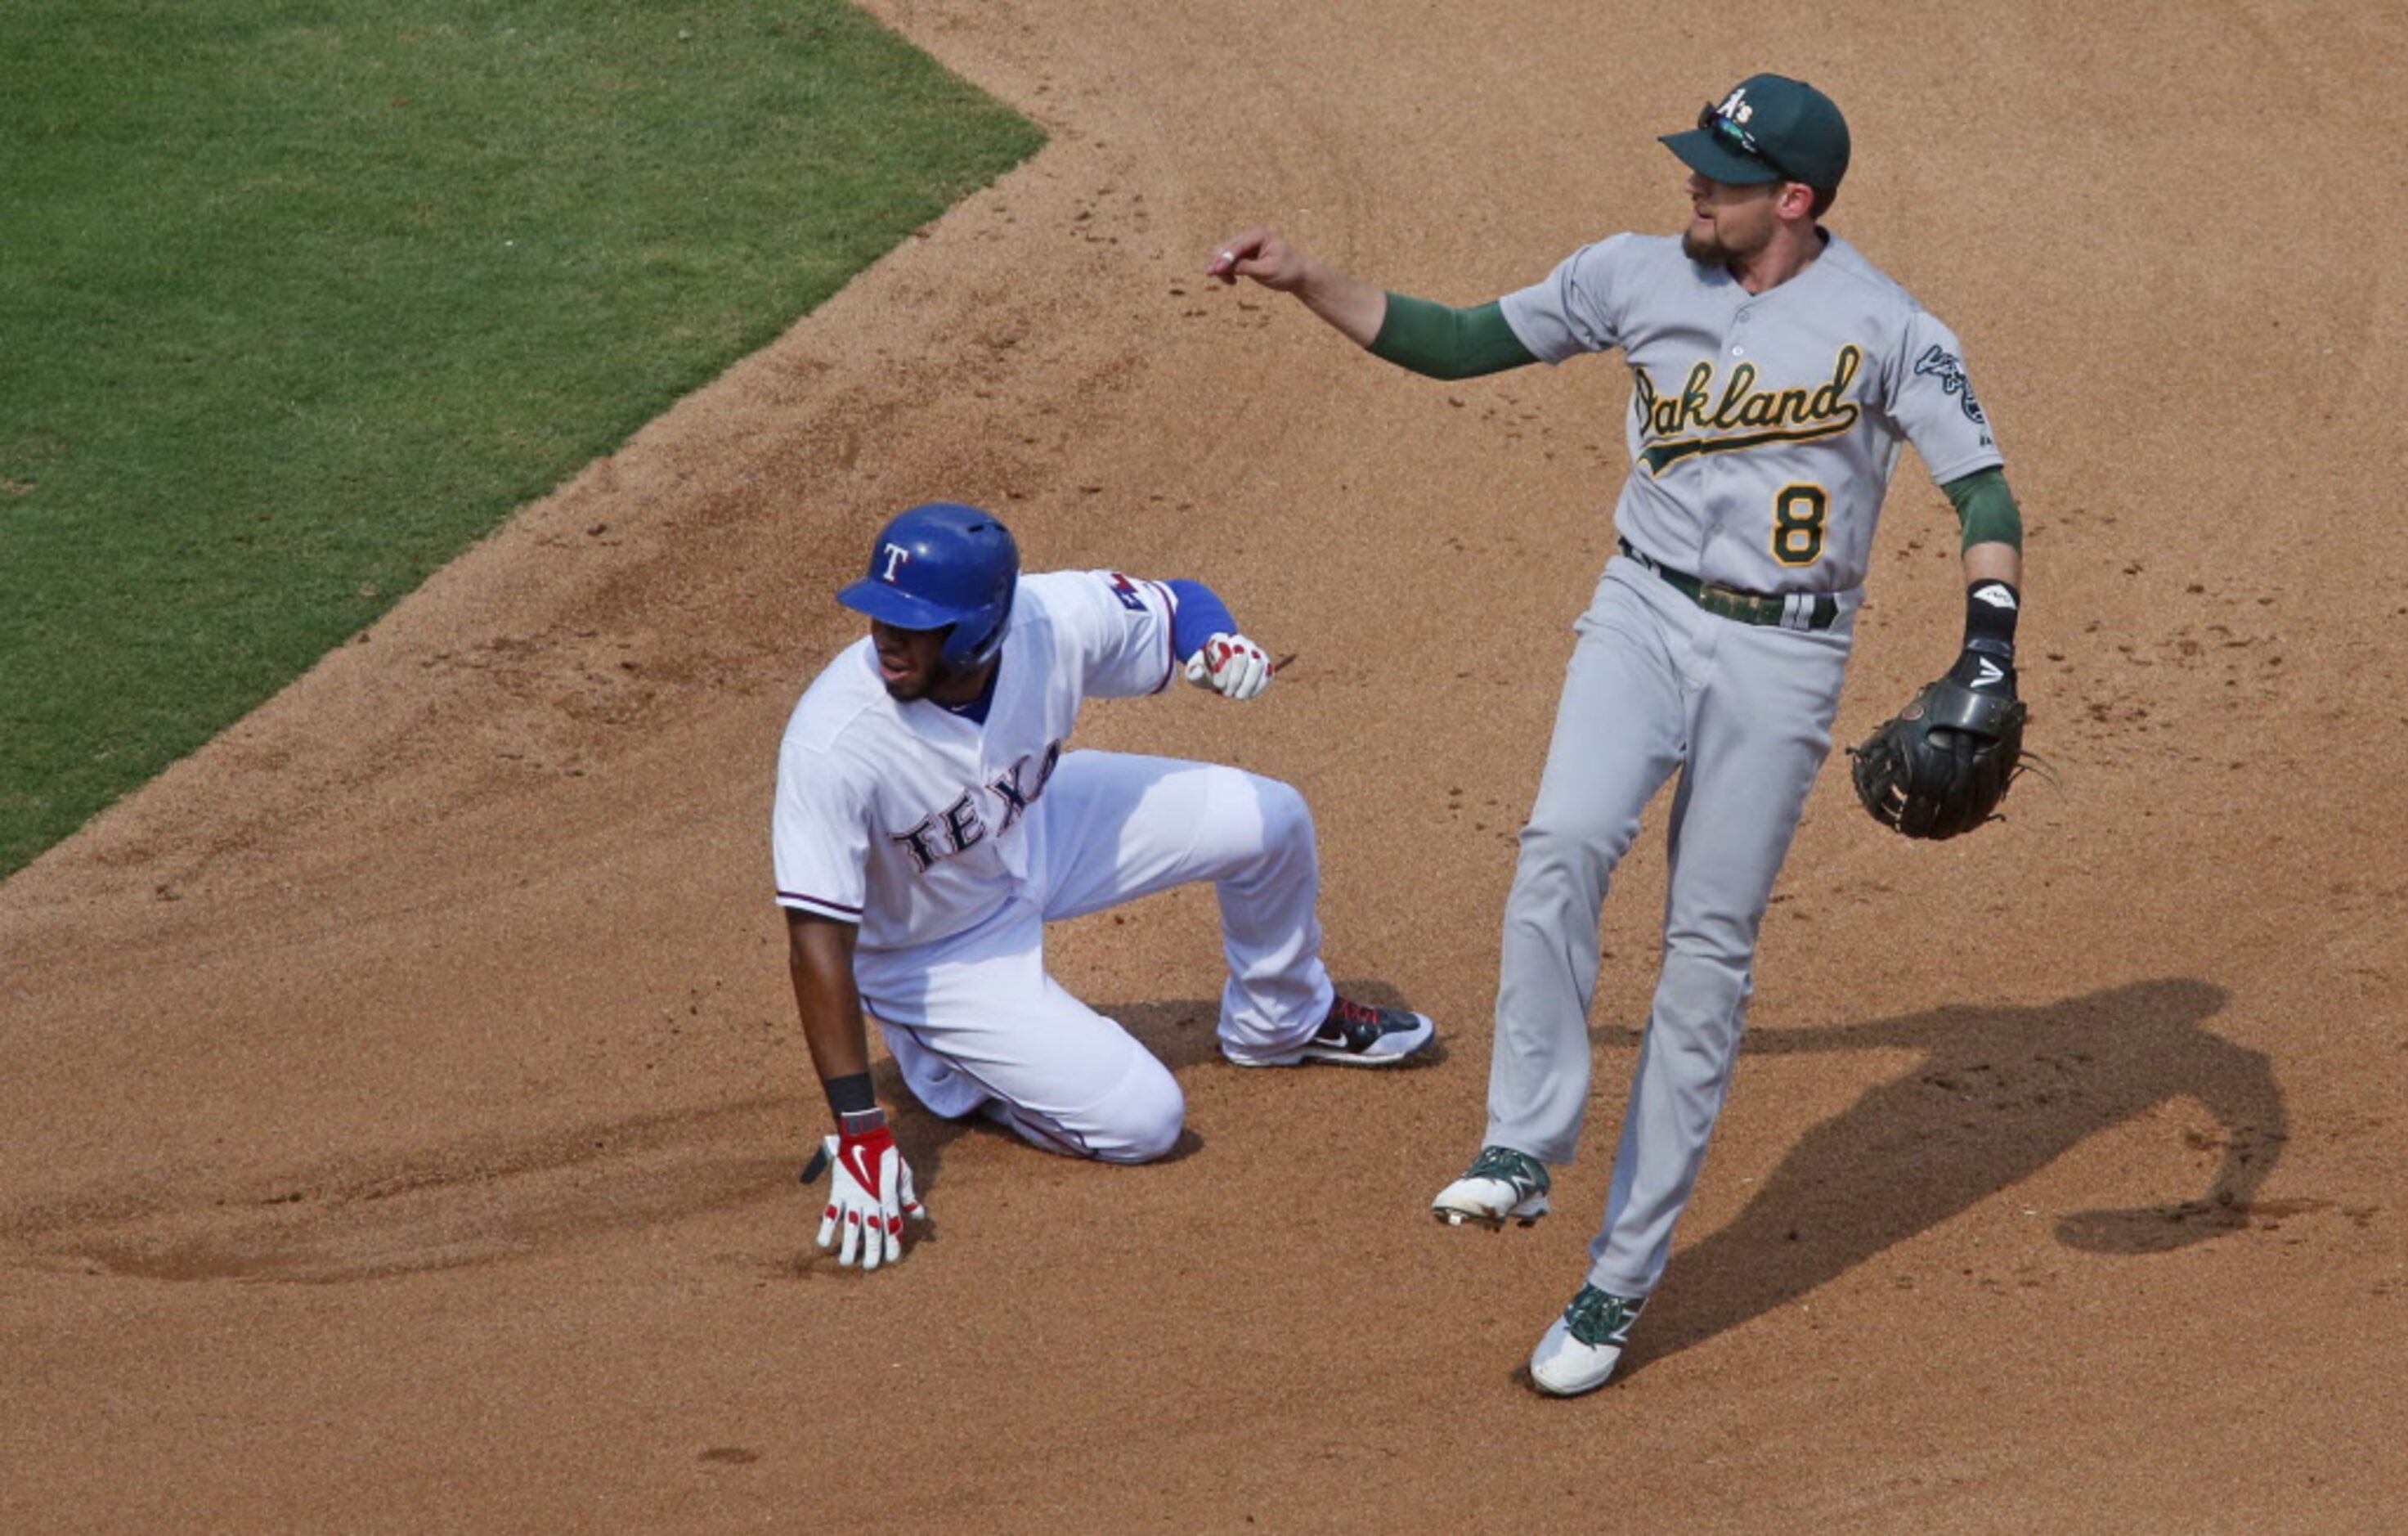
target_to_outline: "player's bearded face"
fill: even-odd
[[[952,676],[939,654],[946,630],[906,630],[873,618],[870,628],[882,683],[892,698],[905,703],[924,697]]]
[[[1692,204],[1692,216],[1682,236],[1684,253],[1694,262],[1719,264],[1756,255],[1770,245],[1779,225],[1774,208],[1782,184],[1742,186],[1718,182],[1693,172],[1686,185]]]

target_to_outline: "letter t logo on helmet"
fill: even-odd
[[[999,653],[1009,624],[1019,571],[1017,545],[1003,523],[980,509],[955,503],[931,503],[909,509],[890,521],[873,542],[865,577],[841,588],[837,596],[847,607],[903,630],[948,630],[939,653],[944,665],[957,669],[980,667]]]

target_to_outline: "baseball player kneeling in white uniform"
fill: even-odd
[[[1223,1055],[1239,1066],[1393,1065],[1416,1055],[1435,1038],[1429,1018],[1337,997],[1320,956],[1314,832],[1302,797],[1288,785],[1225,766],[1089,751],[1065,752],[1082,700],[1160,693],[1176,674],[1238,701],[1258,696],[1275,670],[1208,587],[1094,571],[1021,576],[1016,544],[1001,522],[978,509],[937,502],[901,512],[876,538],[866,575],[837,596],[871,619],[870,634],[836,656],[801,696],[781,741],[772,828],[777,899],[788,915],[792,976],[807,1041],[839,1128],[821,1149],[833,1179],[817,1242],[867,1270],[900,1257],[902,1216],[924,1213],[872,1092],[864,1013],[874,1013],[906,1084],[932,1113],[951,1119],[980,1112],[1042,1148],[1071,1156],[1134,1164],[1165,1155],[1183,1127],[1184,1098],[1167,1068],[1116,1024],[1090,1010],[1045,971],[1042,926],[1196,881],[1216,885],[1227,973],[1217,1030]]]

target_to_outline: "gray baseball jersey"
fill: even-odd
[[[1951,331],[1837,236],[1805,271],[1760,294],[1750,294],[1724,267],[1689,261],[1677,237],[1622,234],[1581,249],[1543,280],[1501,299],[1503,316],[1525,347],[1552,365],[1580,352],[1622,349],[1634,378],[1627,441],[1633,465],[1615,511],[1620,534],[1645,555],[1712,582],[1765,594],[1846,593],[1863,583],[1879,509],[1902,440],[1912,442],[1941,484],[2002,463]]]
[[[1590,1285],[1618,1297],[1644,1297],[1655,1289],[1731,1078],[1763,914],[1812,783],[1826,758],[1879,509],[1901,443],[1911,440],[1942,483],[2001,463],[1951,332],[1837,237],[1801,274],[1751,295],[1719,265],[1691,262],[1677,238],[1621,235],[1574,252],[1544,281],[1501,299],[1504,318],[1528,351],[1548,361],[1618,347],[1633,373],[1628,472],[1615,515],[1623,538],[1655,563],[1747,592],[1833,597],[1821,623],[1744,623],[1708,610],[1646,566],[1612,559],[1577,631],[1546,766],[1521,846],[1503,926],[1486,1141],[1555,1163],[1571,1159],[1588,1108],[1592,1049],[1585,1024],[1597,980],[1599,910],[1613,869],[1637,836],[1642,810],[1673,776],[1664,957],[1625,1114],[1603,1227],[1591,1245]]]

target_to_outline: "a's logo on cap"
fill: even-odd
[[[910,559],[910,551],[902,545],[888,543],[883,546],[886,558],[880,579],[891,584],[896,581],[898,568]]]
[[[1742,86],[1735,89],[1717,109],[1719,115],[1743,125],[1752,120],[1753,108],[1745,100],[1745,88]]]

